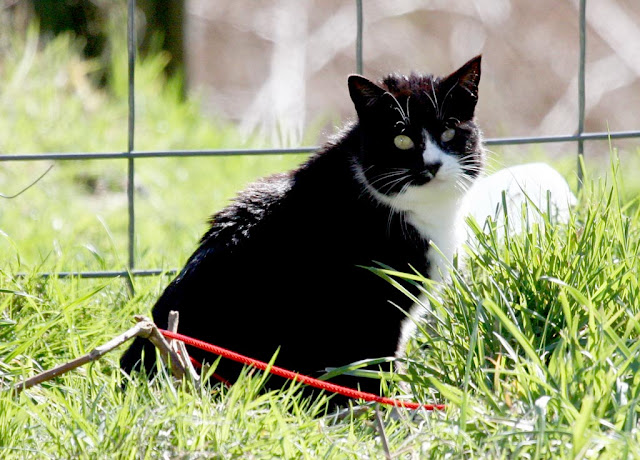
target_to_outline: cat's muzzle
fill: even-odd
[[[425,165],[424,169],[418,174],[416,176],[413,180],[413,184],[418,186],[426,184],[432,180],[436,175],[442,165],[442,162],[436,162]]]

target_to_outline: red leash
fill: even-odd
[[[310,386],[331,392],[336,393],[355,399],[377,402],[382,404],[411,409],[424,409],[429,411],[446,409],[444,404],[421,404],[414,402],[408,402],[376,395],[372,393],[363,392],[350,388],[319,380],[308,376],[295,373],[286,369],[275,366],[270,367],[267,363],[253,359],[215,345],[177,333],[161,329],[160,332],[167,338],[181,341],[188,345],[216,354],[243,364],[252,366],[264,371],[292,380],[298,381]]]

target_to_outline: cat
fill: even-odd
[[[366,267],[383,266],[406,272],[416,270],[432,279],[441,279],[458,243],[455,223],[464,192],[482,170],[484,159],[481,134],[474,117],[478,96],[481,56],[477,56],[445,78],[419,74],[388,76],[378,85],[357,74],[348,77],[348,88],[358,119],[295,170],[267,177],[251,185],[227,207],[211,217],[210,227],[193,254],[153,307],[153,319],[159,327],[166,328],[169,310],[180,311],[179,332],[267,362],[278,350],[276,365],[315,377],[330,367],[339,367],[362,359],[394,356],[404,327],[412,321],[408,316],[413,304],[408,296]],[[143,369],[153,373],[156,353],[149,342],[138,337],[121,358],[121,368],[126,372]],[[215,372],[232,382],[238,376],[242,365],[222,359]],[[357,384],[362,390],[379,393],[379,382],[374,379],[345,379],[337,383]],[[217,358],[195,349],[189,349],[195,359],[212,361]],[[418,287],[410,283],[403,284],[412,294],[418,294]],[[275,377],[270,386],[283,384]],[[439,252],[429,246],[432,240]]]

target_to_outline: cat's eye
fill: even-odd
[[[451,128],[442,132],[441,137],[441,141],[444,142],[448,142],[452,140],[456,134],[455,129]]]
[[[394,144],[398,149],[402,150],[406,150],[410,149],[414,147],[414,144],[411,138],[405,135],[400,134],[402,135],[397,135],[394,139]]]

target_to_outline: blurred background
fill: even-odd
[[[320,144],[354,116],[345,81],[356,69],[356,0],[138,0],[135,14],[137,41],[135,150],[158,150],[309,146]],[[422,72],[446,75],[477,54],[484,54],[477,118],[487,138],[575,134],[578,124],[579,0],[539,0],[534,2],[499,0],[365,0],[364,4],[363,74],[375,80],[391,72]],[[56,152],[121,152],[127,150],[127,0],[0,0],[0,154]],[[0,194],[13,195],[53,165],[54,169],[23,196],[0,200],[0,258],[37,265],[46,259],[50,267],[102,269],[124,264],[127,244],[126,162],[122,160],[88,161],[0,162]],[[262,175],[296,166],[304,155],[224,158],[155,158],[136,161],[136,257],[148,265],[175,266],[188,255],[206,226],[206,216],[224,206],[246,183]],[[599,0],[587,2],[586,132],[640,130],[640,4],[639,0]],[[493,147],[491,168],[540,159],[553,163],[576,188],[576,143]],[[638,138],[585,143],[587,167],[606,169],[610,152],[619,150],[629,184],[627,196],[640,192]]]
[[[139,43],[143,53],[161,50],[168,52],[167,73],[183,75],[186,92],[197,93],[207,113],[238,123],[244,134],[259,134],[271,145],[298,146],[308,133],[312,138],[326,132],[328,120],[334,124],[354,115],[346,88],[346,75],[355,72],[356,2],[349,0],[283,0],[256,2],[252,0],[138,0],[137,18]],[[364,75],[377,79],[388,73],[413,71],[446,74],[480,52],[484,55],[479,117],[487,137],[569,134],[577,130],[578,0],[541,0],[533,2],[502,0],[368,0],[364,2]],[[640,126],[640,15],[638,0],[599,0],[588,3],[586,131],[635,130]],[[87,57],[99,57],[113,51],[107,44],[111,19],[122,7],[123,1],[97,0],[4,0],[3,14],[26,20],[37,18],[43,33],[52,34],[71,31],[85,40],[84,52]]]
[[[483,53],[483,75],[478,116],[488,137],[572,134],[577,128],[577,79],[579,40],[577,1],[540,0],[533,2],[515,2],[507,0],[402,0],[396,1],[368,0],[364,2],[364,74],[376,79],[388,73],[413,71],[446,74],[479,53]],[[355,71],[355,1],[310,1],[284,0],[275,2],[225,1],[192,0],[185,3],[185,56],[188,87],[202,89],[207,108],[238,120],[245,128],[270,133],[274,124],[281,123],[289,134],[284,143],[296,143],[304,129],[320,116],[338,113],[341,119],[353,114],[345,83],[345,76]],[[639,127],[640,85],[640,4],[637,0],[599,0],[588,4],[587,116],[586,130],[598,131],[633,129]]]

